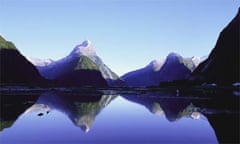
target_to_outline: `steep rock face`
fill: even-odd
[[[146,67],[126,74],[121,77],[124,81],[127,86],[146,86],[159,85],[161,81],[162,82],[185,79],[188,77],[195,67],[195,64],[197,60],[193,57],[194,58],[184,58],[179,55],[175,53],[171,53],[167,56],[166,60],[153,61],[148,65]]]
[[[228,84],[234,83],[240,81],[240,56],[239,58],[240,50],[239,42],[240,38],[239,36],[240,32],[240,8],[238,12],[238,13],[234,19],[230,22],[226,28],[224,28],[220,35],[214,48],[207,59],[200,64],[194,71],[191,75],[189,79],[193,81],[200,81],[201,83],[205,82],[209,83]]]
[[[92,61],[88,57],[81,55],[82,56],[78,57],[71,58],[67,60],[62,63],[57,64],[52,67],[49,68],[51,69],[47,69],[46,74],[50,74],[50,76],[53,76],[53,80],[59,85],[72,86],[94,86],[98,87],[107,86],[107,82],[105,80],[102,76],[98,66]]]
[[[86,70],[94,71],[96,72],[90,72],[91,74],[95,73],[99,76],[97,73],[100,72],[102,77],[105,79],[103,80],[108,82],[106,83],[110,86],[116,81],[120,78],[106,66],[103,62],[97,55],[95,49],[95,48],[92,43],[88,40],[86,41],[85,41],[81,44],[76,46],[69,55],[61,59],[56,61],[50,60],[30,59],[32,58],[29,59],[37,68],[41,74],[43,76],[48,79],[57,79],[61,76],[65,76],[74,71],[79,70],[85,70],[84,73],[86,73]],[[76,72],[74,72],[74,75],[76,75]],[[100,78],[99,78],[95,80],[100,80]]]
[[[15,47],[13,43],[6,41],[1,35],[0,37],[0,83],[3,84],[15,84],[13,85],[20,84],[36,84],[36,85],[44,83],[45,80],[40,75],[38,71],[31,62],[28,61]]]
[[[97,54],[94,46],[91,41],[87,40],[88,41],[85,41],[81,44],[75,47],[73,51],[72,51],[70,55],[78,56],[81,55],[87,56],[90,59],[98,66],[99,70],[104,78],[108,83],[110,85],[111,85],[120,78],[106,65],[104,63],[101,59]]]

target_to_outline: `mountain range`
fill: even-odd
[[[153,61],[145,67],[141,69],[130,72],[126,74],[121,77],[124,81],[127,86],[149,86],[162,84],[159,86],[181,86],[186,84],[189,86],[193,85],[210,84],[214,83],[220,85],[234,85],[240,82],[240,48],[239,44],[240,36],[239,38],[240,26],[240,8],[238,13],[228,25],[224,28],[219,37],[215,46],[207,58],[202,58],[203,60],[201,63],[201,59],[195,57],[189,58],[184,58],[177,54],[171,53],[167,56],[166,60],[158,61]]]
[[[195,84],[214,83],[222,85],[227,85],[240,82],[240,61],[239,57],[240,51],[239,41],[240,9],[235,17],[223,30],[220,35],[214,48],[206,59],[200,63],[200,58],[195,57],[185,58],[175,53],[170,53],[165,60],[155,60],[153,61],[145,67],[125,74],[119,78],[108,66],[104,64],[100,57],[97,56],[95,48],[91,42],[87,40],[78,45],[65,57],[56,61],[49,59],[45,60],[29,58],[26,58],[20,53],[12,42],[6,40],[0,35],[0,64],[1,68],[0,75],[0,81],[1,85],[17,85],[28,84],[32,85],[51,84],[59,86],[94,86],[98,87],[115,86],[142,86],[157,86],[161,83],[169,83],[183,80],[186,83]]]
[[[145,67],[128,73],[123,75],[121,78],[125,83],[128,86],[156,86],[160,84],[160,82],[161,82],[186,79],[196,67],[199,63],[200,62],[200,58],[196,57],[186,58],[184,58],[178,54],[174,53],[170,53],[165,60],[155,60],[153,61]]]

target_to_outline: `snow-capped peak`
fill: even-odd
[[[155,71],[159,71],[163,65],[165,61],[164,59],[159,59],[161,60],[154,60],[151,62],[153,70]]]
[[[87,47],[92,44],[90,40],[86,40],[82,42],[83,43],[78,46]]]
[[[95,56],[96,54],[95,48],[90,40],[85,40],[87,41],[83,41],[81,44],[77,45],[71,53],[71,55],[80,55],[91,56]]]

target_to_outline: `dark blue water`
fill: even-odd
[[[16,95],[6,96],[1,95],[1,111],[1,121],[2,123],[11,121],[9,125],[4,128],[0,133],[0,143],[79,143],[218,143],[229,138],[233,140],[238,138],[231,133],[225,134],[226,139],[219,139],[217,136],[222,134],[219,126],[215,126],[214,122],[221,123],[232,122],[230,120],[239,118],[239,114],[233,105],[239,103],[233,102],[240,99],[237,97],[233,97],[232,103],[231,107],[226,106],[222,107],[218,105],[213,105],[213,99],[216,103],[216,98],[202,97],[204,98],[194,97],[181,97],[167,93],[143,94],[126,94],[114,93],[113,95],[107,94],[92,93],[72,94],[63,94],[59,92],[45,92],[35,96],[21,96]],[[18,103],[12,102],[15,96],[18,96]],[[240,124],[233,120],[232,125],[236,127]],[[218,122],[220,118],[226,118],[225,120]]]

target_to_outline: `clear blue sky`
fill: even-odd
[[[215,44],[220,31],[230,22],[237,12],[240,5],[240,0],[0,0],[0,34],[9,40],[14,42],[17,47],[24,55],[39,58],[47,58],[58,59],[67,55],[78,44],[87,39],[91,40],[95,46],[97,53],[110,68],[115,72],[120,75],[129,71],[140,68],[148,64],[151,60],[165,58],[171,52],[176,52],[186,57],[193,56],[207,56]]]

